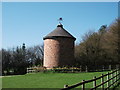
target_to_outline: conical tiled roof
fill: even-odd
[[[75,40],[77,39],[74,37],[68,32],[63,28],[63,25],[58,25],[56,29],[43,38],[44,40],[47,39],[53,38],[56,37],[62,37],[71,38]]]

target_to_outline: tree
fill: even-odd
[[[90,31],[83,36],[82,41],[79,45],[76,46],[75,52],[76,52],[75,54],[77,61],[78,62],[80,63],[78,64],[87,65],[90,69],[93,65],[93,69],[94,67],[98,68],[95,66],[103,65],[106,60],[107,56],[106,58],[106,53],[104,49],[103,50],[104,36],[107,31],[106,27],[107,29],[107,26],[106,25],[102,25],[98,31],[99,32],[92,32]]]
[[[4,70],[5,72],[6,70],[8,75],[11,68],[11,56],[10,51],[6,51],[5,49],[2,49],[2,71],[4,74]]]
[[[117,64],[119,62],[120,58],[120,26],[119,22],[120,24],[120,19],[118,19],[110,25],[107,32],[105,36],[105,40],[106,44],[105,42],[104,47],[105,48],[109,56],[110,62],[110,63],[115,64]]]
[[[9,50],[3,49],[0,51],[2,54],[2,71],[3,71],[2,73],[4,74],[4,71],[7,71],[7,75],[8,73],[9,75],[11,70],[14,71],[14,74],[25,74],[27,70],[26,71],[27,67],[37,66],[39,66],[37,65],[42,66],[43,62],[43,54],[44,56],[43,49],[43,45],[39,46],[39,45],[32,47],[26,48],[25,43],[23,43],[22,48],[20,45],[19,47],[17,46],[16,48],[10,49]]]
[[[27,60],[26,59],[26,52],[25,45],[24,43],[21,49],[21,47],[17,47],[15,53],[13,50],[13,66],[15,74],[25,74],[26,73],[26,69],[28,66],[29,65]]]
[[[36,45],[38,46],[30,47],[27,49],[27,53],[28,57],[27,55],[29,62],[30,60],[31,66],[38,66],[36,65],[42,66],[43,64],[43,55],[44,57],[43,45],[39,46],[40,45]]]
[[[118,64],[120,63],[119,59],[120,61],[120,19],[118,19],[108,27],[106,26],[108,25],[102,25],[98,31],[99,32],[91,32],[91,31],[85,34],[84,37],[83,37],[81,42],[77,45],[76,45],[75,49],[75,53],[76,63],[80,65],[80,64],[82,65],[86,65],[91,67],[94,66],[94,67],[97,66],[110,64],[115,65],[113,64]]]
[[[2,76],[2,50],[0,50],[0,76]]]

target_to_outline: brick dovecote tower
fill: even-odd
[[[59,24],[61,25],[58,25],[56,29],[43,38],[44,42],[44,61],[43,66],[47,68],[59,67],[66,66],[72,66],[74,63],[75,62],[74,57],[74,42],[76,39],[76,38],[72,36],[72,35],[63,28],[63,25]]]

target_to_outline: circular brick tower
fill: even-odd
[[[59,67],[68,66],[72,66],[74,63],[75,62],[74,57],[74,41],[77,39],[74,37],[62,27],[64,26],[60,24],[61,25],[58,25],[56,29],[43,38],[44,42],[44,61],[43,66],[47,68]]]

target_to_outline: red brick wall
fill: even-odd
[[[74,40],[70,38],[56,38],[54,39],[45,39],[44,42],[44,66],[49,68],[63,66],[69,65],[73,65],[74,61]]]

